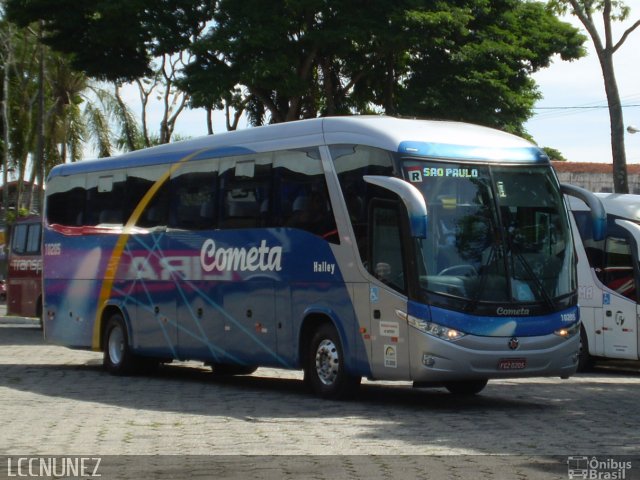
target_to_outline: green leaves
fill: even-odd
[[[45,20],[46,41],[55,48],[72,54],[74,65],[97,79],[128,80],[148,75],[152,56],[187,50],[193,58],[184,69],[178,86],[190,95],[192,107],[245,109],[254,124],[329,115],[371,112],[468,120],[519,132],[539,94],[530,75],[549,64],[554,54],[570,60],[582,56],[584,37],[570,25],[559,21],[543,3],[525,0],[338,0],[288,0],[284,1],[246,0],[191,1],[181,0],[59,0],[53,9],[49,0],[8,0],[10,17],[23,22],[41,18]]]

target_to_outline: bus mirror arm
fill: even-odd
[[[585,202],[590,209],[591,215],[593,235],[593,239],[597,241],[604,239],[606,235],[606,224],[607,226],[606,213],[604,207],[600,199],[591,192],[583,188],[574,185],[566,184],[561,184],[561,190],[563,194],[575,197]]]
[[[362,178],[368,183],[379,186],[396,194],[401,198],[408,212],[411,231],[412,236],[416,238],[426,238],[427,234],[427,209],[425,199],[417,188],[411,184],[399,178],[382,176],[366,175]]]

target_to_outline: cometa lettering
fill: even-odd
[[[214,239],[207,239],[202,246],[200,254],[200,261],[202,269],[206,272],[219,271],[260,271],[264,272],[269,271],[281,271],[282,251],[282,246],[269,247],[265,239],[261,241],[260,246],[247,249],[235,247],[225,248],[217,248]]]
[[[525,307],[515,308],[508,308],[500,307],[496,310],[497,315],[504,316],[511,315],[516,316],[520,316],[529,315],[529,309]]]

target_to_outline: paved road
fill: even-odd
[[[295,473],[315,471],[317,478],[327,478],[327,468],[334,478],[392,478],[401,466],[409,478],[567,478],[568,456],[595,456],[600,460],[640,454],[640,369],[603,370],[569,379],[539,379],[492,381],[479,396],[458,399],[442,389],[415,390],[407,383],[364,383],[357,399],[347,402],[324,401],[308,394],[303,387],[300,373],[261,368],[253,376],[218,379],[197,363],[164,366],[152,377],[115,377],[102,372],[100,353],[73,350],[45,344],[34,322],[0,317],[0,456],[66,455],[241,455],[261,456],[255,471],[248,471],[243,457],[217,457],[223,464],[216,478],[241,478],[265,471],[264,466],[274,462],[274,478],[298,478]],[[636,457],[625,478],[640,478],[640,457]],[[179,458],[193,466],[191,457],[173,457],[172,464]],[[211,465],[199,471],[212,473]],[[6,473],[0,463],[0,478]],[[167,461],[161,457],[150,463]]]

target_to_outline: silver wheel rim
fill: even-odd
[[[340,359],[339,360],[338,350],[336,346],[331,340],[325,339],[318,346],[315,359],[316,369],[318,377],[323,384],[328,386],[334,384],[338,376]]]
[[[123,332],[120,326],[115,326],[111,331],[109,335],[108,346],[109,356],[110,360],[113,365],[119,365],[122,360],[124,348],[124,337]]]

